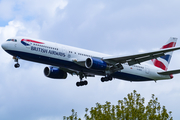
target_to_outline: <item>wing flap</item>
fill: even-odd
[[[163,75],[167,75],[176,74],[180,73],[180,69],[176,70],[168,71],[162,72],[158,72],[158,74]]]

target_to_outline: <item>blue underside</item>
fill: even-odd
[[[89,69],[86,68],[78,65],[76,63],[62,60],[48,57],[44,56],[37,55],[35,54],[28,53],[16,51],[7,50],[9,51],[5,51],[7,52],[13,56],[17,56],[21,58],[22,59],[35,62],[41,63],[49,65],[61,67],[73,69],[79,71],[86,73],[89,73],[99,75],[103,75],[103,76],[105,75],[103,71],[97,71]],[[121,72],[117,72],[111,75],[114,78],[126,80],[131,81],[149,81],[153,79],[151,79],[139,76],[134,75]]]

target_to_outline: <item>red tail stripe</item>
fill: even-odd
[[[176,43],[177,42],[172,42],[168,44],[163,46],[161,49],[169,48],[174,47],[175,47]]]
[[[166,66],[160,61],[155,59],[154,58],[153,62],[155,66],[160,68],[164,70],[167,70]]]

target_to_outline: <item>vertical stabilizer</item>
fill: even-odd
[[[168,67],[169,64],[172,56],[173,52],[167,52],[169,53],[165,53],[165,56],[159,57],[156,59],[152,59],[152,61],[155,66],[164,70],[167,71]],[[163,45],[161,49],[172,48],[170,47],[175,47],[177,40],[177,38],[171,37],[167,42],[165,45]]]

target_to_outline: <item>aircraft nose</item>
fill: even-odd
[[[9,47],[8,46],[7,43],[4,43],[0,46],[5,50]]]

